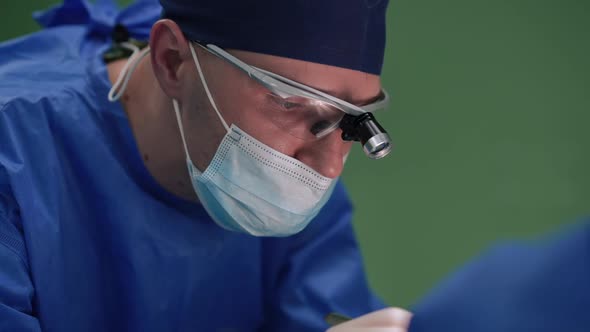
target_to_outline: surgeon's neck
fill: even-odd
[[[149,57],[144,57],[132,75],[128,85],[120,100],[125,111],[145,167],[156,181],[167,191],[183,199],[198,202],[188,174],[184,153],[178,127],[172,107],[172,101],[161,89],[153,73]],[[108,64],[107,67],[111,84],[115,82],[127,60],[120,60]]]

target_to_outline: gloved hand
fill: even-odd
[[[403,332],[407,332],[411,320],[412,314],[404,309],[391,307],[367,314],[330,328],[325,332]]]

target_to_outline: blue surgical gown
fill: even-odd
[[[590,220],[574,226],[570,226],[554,235],[533,241],[511,242],[497,245],[483,255],[459,270],[451,276],[415,306],[410,332],[590,332]]]
[[[0,331],[92,332],[97,331],[325,331],[324,315],[334,311],[355,317],[384,306],[369,289],[351,224],[351,206],[344,188],[339,184],[325,207],[306,229],[297,235],[285,238],[259,238],[226,231],[215,225],[201,206],[181,200],[164,191],[147,172],[137,148],[124,111],[119,104],[106,101],[111,86],[101,55],[111,42],[110,33],[117,23],[124,24],[136,38],[147,38],[150,26],[161,14],[156,1],[141,1],[121,12],[104,0],[92,5],[74,0],[37,15],[37,20],[46,28],[40,32],[0,44]]]

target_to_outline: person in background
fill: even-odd
[[[590,332],[590,316],[587,311],[590,306],[590,221],[584,221],[560,231],[556,234],[532,241],[514,241],[498,245],[451,275],[413,308],[414,315],[409,328],[409,332],[427,332],[442,331],[465,332],[551,332],[555,331],[572,332]]]
[[[112,1],[69,0],[35,16],[44,30],[0,44],[0,331],[325,331],[329,327],[323,318],[333,311],[355,318],[386,306],[368,287],[359,250],[351,224],[352,209],[346,191],[338,180],[354,140],[361,140],[369,157],[380,158],[390,150],[387,134],[376,125],[368,138],[354,131],[362,114],[364,121],[375,121],[371,114],[387,105],[388,96],[379,83],[385,43],[385,16],[388,0],[291,1],[185,0],[138,1],[120,12]]]

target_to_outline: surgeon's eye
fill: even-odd
[[[292,97],[288,98],[283,98],[274,94],[268,94],[269,98],[272,102],[274,105],[278,106],[281,110],[288,111],[297,110],[306,107],[306,105],[295,98]]]
[[[303,104],[288,100],[282,99],[279,102],[279,106],[280,104],[281,108],[287,111],[300,110],[306,106]]]
[[[293,109],[301,106],[302,105],[292,102],[288,101],[284,101],[282,104],[282,106],[286,109]]]

